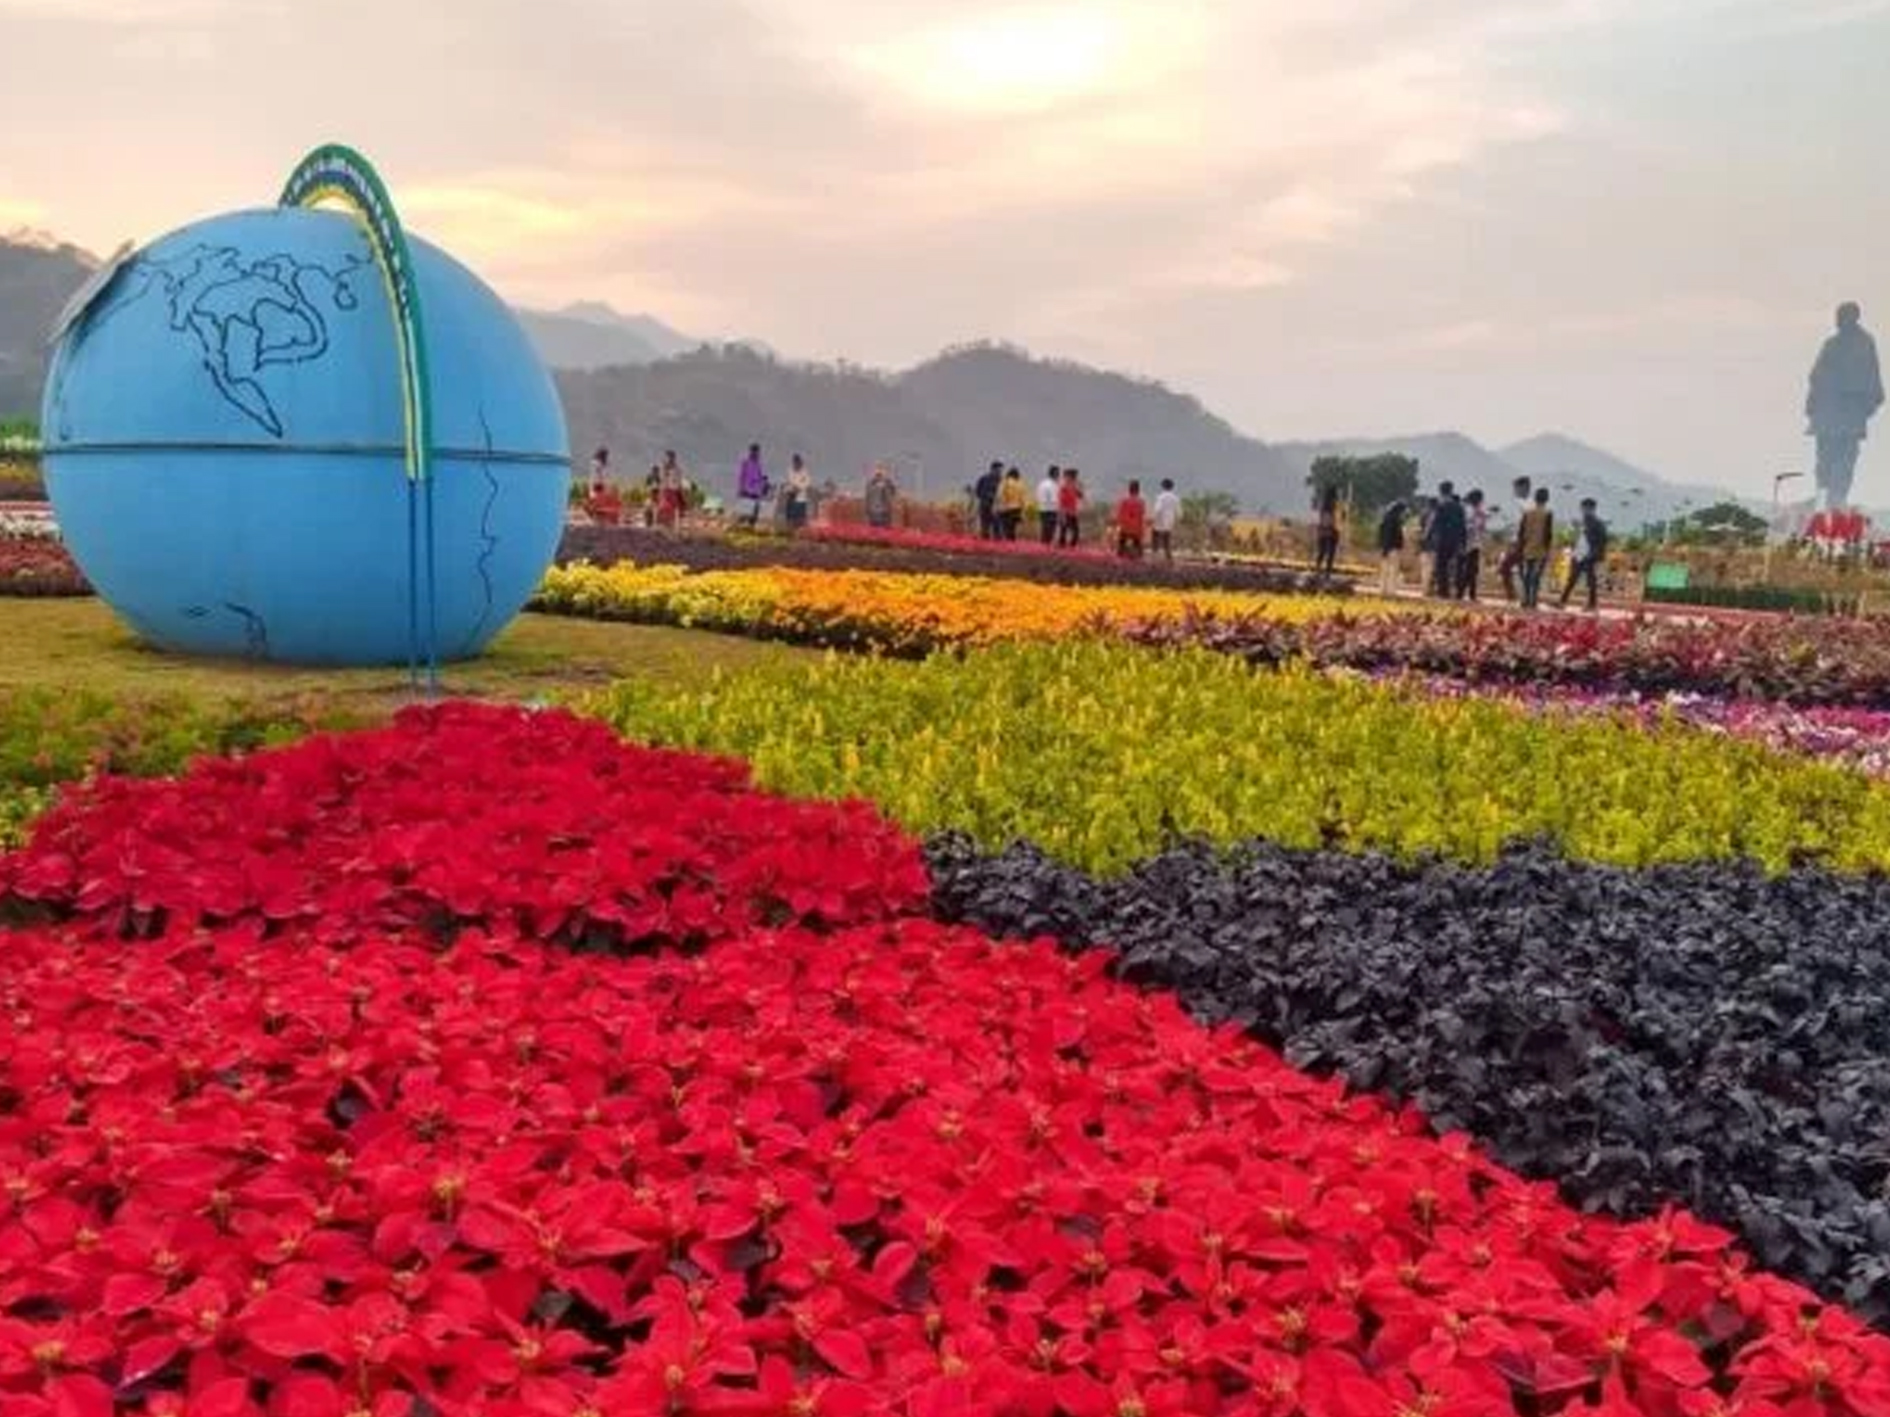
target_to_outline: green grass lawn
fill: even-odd
[[[397,706],[411,698],[405,668],[357,670],[308,669],[174,656],[148,649],[96,599],[0,599],[0,693],[23,689],[85,690],[135,698],[176,695],[205,698],[317,698],[364,713]],[[481,660],[442,667],[443,692],[453,696],[519,700],[548,699],[631,676],[678,685],[705,679],[719,667],[737,668],[765,660],[807,655],[811,652],[703,632],[526,614],[505,631]]]

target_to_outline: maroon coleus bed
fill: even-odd
[[[731,766],[621,747],[571,719],[458,708],[145,787],[111,784],[65,809],[7,870],[17,924],[0,944],[0,1417],[495,1414],[1015,1414],[1019,1417],[1475,1417],[1517,1413],[1872,1414],[1890,1411],[1890,1343],[1791,1285],[1750,1271],[1723,1234],[1675,1213],[1633,1226],[1584,1218],[1417,1119],[1298,1073],[1252,1041],[1191,1024],[1171,1001],[1108,980],[1100,960],[993,942],[918,918],[914,851],[868,813],[785,803],[745,791]]]
[[[1803,705],[1890,706],[1890,621],[1769,616],[1735,620],[1665,616],[1599,619],[1576,614],[1412,614],[1334,615],[1294,625],[1262,615],[1229,618],[1204,613],[1119,630],[1140,643],[1163,646],[1198,645],[1268,664],[1303,658],[1319,666],[1438,675],[1489,683],[1570,685],[1647,694],[1684,693],[1771,700]]]
[[[90,593],[90,587],[62,543],[50,536],[25,535],[0,529],[0,596],[80,596]]]

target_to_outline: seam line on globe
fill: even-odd
[[[395,444],[299,444],[288,448],[259,443],[175,442],[92,443],[54,444],[42,446],[42,456],[52,456],[164,452],[292,455],[313,454],[336,456],[405,457],[405,447]],[[520,462],[568,468],[571,462],[567,455],[499,449],[435,447],[430,450],[430,457],[477,462]]]

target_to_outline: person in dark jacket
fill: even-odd
[[[1379,521],[1377,535],[1378,548],[1381,559],[1379,588],[1383,595],[1394,595],[1401,585],[1401,557],[1405,543],[1405,527],[1410,508],[1401,500],[1396,500],[1386,508]]]
[[[977,504],[979,521],[979,535],[983,540],[1001,540],[1001,528],[996,506],[1004,475],[1004,464],[1000,461],[994,461],[988,470],[975,484],[974,492]]]
[[[1463,498],[1466,527],[1466,543],[1458,562],[1455,591],[1459,599],[1475,602],[1478,597],[1482,550],[1488,528],[1488,515],[1484,507],[1484,495],[1481,489],[1472,488]]]
[[[1580,504],[1580,519],[1577,526],[1569,577],[1559,602],[1565,609],[1577,584],[1586,581],[1587,610],[1594,612],[1598,605],[1598,569],[1605,560],[1609,539],[1608,529],[1597,515],[1595,498],[1584,498]]]
[[[1452,481],[1440,482],[1437,504],[1430,522],[1427,548],[1434,558],[1430,592],[1439,599],[1455,598],[1460,563],[1467,541],[1467,521],[1463,504],[1457,496]]]

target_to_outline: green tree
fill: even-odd
[[[1183,495],[1178,529],[1179,544],[1192,550],[1211,549],[1225,549],[1230,539],[1232,524],[1239,511],[1239,501],[1233,494],[1216,490]]]
[[[1413,499],[1418,489],[1419,465],[1417,459],[1404,454],[1386,452],[1369,456],[1333,455],[1318,457],[1312,464],[1306,482],[1316,499],[1326,488],[1336,488],[1342,499],[1349,499],[1358,518],[1369,518],[1395,501]]]
[[[1231,493],[1211,490],[1205,492],[1186,494],[1182,497],[1181,519],[1183,526],[1205,528],[1216,523],[1230,522],[1237,516],[1239,509],[1238,499]]]
[[[0,419],[0,446],[9,445],[25,445],[31,447],[37,447],[39,440],[38,426],[31,420],[20,418],[14,419]]]
[[[1696,511],[1677,525],[1678,539],[1686,543],[1699,544],[1755,546],[1764,544],[1768,529],[1767,520],[1732,501],[1723,501]]]

